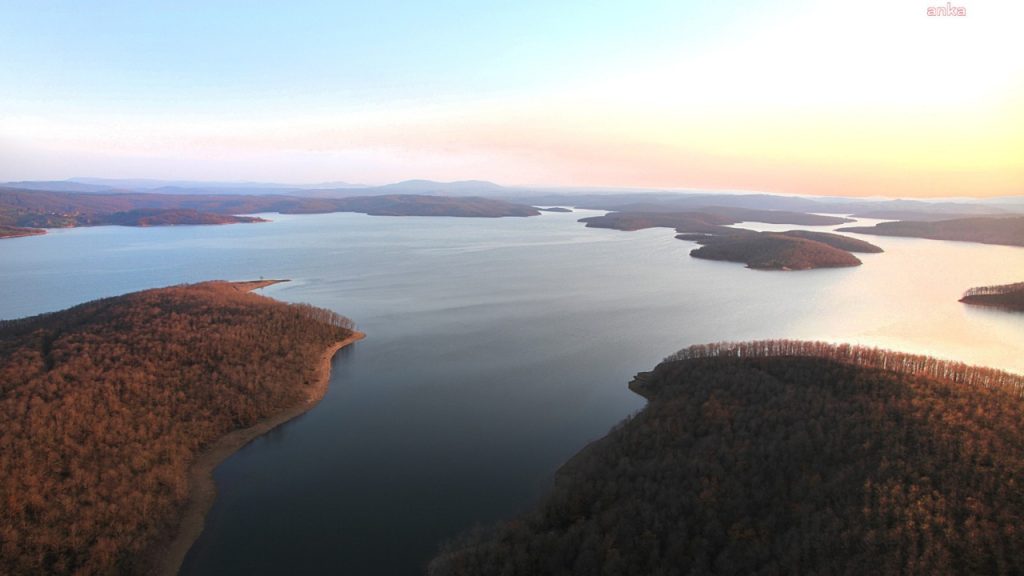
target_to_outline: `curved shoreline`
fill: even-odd
[[[332,360],[337,351],[364,338],[365,333],[354,331],[349,337],[330,346],[322,354],[312,384],[308,387],[306,401],[288,410],[243,429],[235,430],[220,438],[198,454],[189,469],[189,498],[181,517],[177,532],[173,539],[156,548],[153,556],[151,573],[166,576],[176,576],[188,551],[203,531],[206,516],[215,501],[217,493],[213,472],[223,461],[256,438],[308,411],[322,399],[328,390]]]

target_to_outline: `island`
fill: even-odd
[[[30,229],[109,225],[137,226],[196,225],[267,222],[261,218],[241,215],[255,213],[316,214],[338,212],[357,212],[375,216],[412,216],[492,218],[537,216],[541,213],[535,207],[494,199],[475,197],[456,197],[409,194],[393,194],[336,198],[312,198],[283,195],[122,193],[92,193],[10,188],[0,187],[0,224],[7,233],[0,233],[0,238],[33,234]]]
[[[798,230],[782,232],[762,232],[730,227],[742,221],[751,221],[778,224],[817,225],[833,225],[851,222],[847,218],[785,211],[759,210],[727,207],[709,207],[697,212],[613,212],[605,215],[580,219],[588,227],[632,231],[658,227],[675,228],[678,239],[697,242],[703,246],[690,252],[691,257],[745,263],[749,268],[767,270],[801,270],[856,266],[863,263],[850,252],[874,253],[882,252],[881,248],[867,242],[832,233]]]
[[[552,207],[546,207],[548,208],[541,207],[537,207],[537,211],[538,210],[542,212],[561,213],[571,213],[574,211],[569,208],[557,206]]]
[[[677,239],[699,242],[703,246],[690,252],[691,257],[745,263],[748,268],[766,270],[807,270],[812,269],[857,266],[863,263],[850,252],[877,253],[883,251],[878,246],[859,240],[835,234],[797,230],[782,232],[760,232],[732,230],[716,235],[680,234]]]
[[[737,224],[744,221],[777,224],[786,224],[816,226],[837,225],[852,222],[849,218],[778,210],[765,210],[711,206],[692,211],[628,211],[610,212],[604,215],[579,219],[588,227],[597,228],[607,228],[625,231],[630,231],[658,227],[674,228],[678,233],[697,233],[720,232],[719,227]]]
[[[781,340],[693,346],[669,357],[650,372],[639,373],[629,387],[648,400],[646,407],[576,455],[557,472],[554,486],[533,511],[497,527],[478,529],[446,544],[428,568],[429,576],[501,574],[562,575],[623,574],[1024,574],[1024,507],[1019,484],[1024,475],[1024,430],[1019,423],[1024,404],[1024,376],[925,357],[847,345]]]
[[[224,458],[256,436],[309,409],[325,394],[332,356],[340,348],[361,338],[350,320],[331,311],[300,304],[286,304],[250,292],[277,280],[248,283],[211,282],[149,290],[85,303],[66,310],[22,319],[0,321],[0,478],[3,505],[0,509],[0,574],[129,574],[174,573],[197,534],[215,493],[211,470]]]
[[[985,306],[1014,311],[1024,311],[1024,282],[1010,284],[969,288],[964,294],[959,301],[967,304]]]
[[[1024,216],[986,216],[980,217],[958,218],[934,221],[909,221],[883,222],[870,227],[847,227],[837,231],[876,235],[908,237],[981,243],[1014,246],[1024,246]]]

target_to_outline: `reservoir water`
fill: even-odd
[[[584,228],[576,219],[597,213],[580,211],[522,219],[484,219],[373,217],[358,214],[268,215],[269,224],[149,228],[106,227],[57,230],[45,236],[0,241],[0,318],[7,319],[60,309],[91,299],[152,287],[214,279],[289,278],[293,281],[265,289],[267,296],[330,308],[352,318],[369,337],[335,356],[329,393],[314,410],[246,446],[216,470],[219,495],[203,534],[187,557],[182,574],[420,574],[441,541],[475,525],[492,523],[528,509],[544,491],[558,465],[643,404],[625,386],[635,372],[649,369],[671,352],[693,343],[766,338],[801,338],[869,344],[1024,372],[1024,315],[964,306],[956,301],[967,287],[1021,281],[1024,248],[911,239],[857,236],[884,247],[886,253],[860,255],[863,267],[786,273],[748,270],[741,265],[689,258],[692,243],[675,240],[670,229],[625,232]]]

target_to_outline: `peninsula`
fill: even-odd
[[[1024,216],[987,216],[981,217],[960,218],[934,221],[909,221],[883,222],[871,227],[847,227],[838,231],[875,235],[909,237],[1016,246],[1024,246]]]
[[[691,211],[670,212],[664,211],[630,211],[610,212],[606,215],[583,218],[578,220],[593,228],[609,228],[618,230],[629,231],[658,227],[674,228],[678,233],[695,233],[718,232],[718,227],[737,224],[745,221],[766,223],[817,226],[837,225],[852,222],[849,218],[777,210],[762,210],[727,207],[710,206]]]
[[[697,242],[701,247],[690,252],[691,257],[745,263],[749,268],[768,270],[803,270],[821,268],[858,266],[862,262],[850,252],[875,253],[882,252],[881,248],[863,241],[831,233],[797,230],[782,232],[758,232],[729,226],[745,221],[779,224],[812,225],[833,225],[851,222],[847,218],[785,211],[759,210],[728,207],[708,207],[696,212],[613,212],[605,215],[580,219],[589,227],[631,231],[658,227],[675,228],[678,239]]]
[[[306,305],[282,303],[250,292],[277,280],[248,283],[211,282],[144,291],[90,302],[59,312],[0,322],[0,465],[0,492],[5,498],[0,511],[0,573],[173,573],[202,526],[202,518],[214,498],[211,470],[228,455],[253,438],[314,405],[326,391],[331,356],[338,348],[361,338],[351,321],[333,312]]]
[[[995,370],[876,349],[794,340],[694,346],[669,357],[652,371],[638,374],[629,387],[649,400],[644,409],[583,450],[558,471],[554,486],[535,511],[492,529],[479,530],[447,545],[428,567],[430,576],[501,574],[839,574],[862,573],[986,574],[1024,572],[1023,504],[1017,485],[1024,474],[1024,432],[1019,425],[1024,377]]]
[[[0,225],[0,238],[11,238],[36,235],[45,234],[45,230],[33,228],[28,228],[4,225]]]
[[[293,214],[311,214],[341,212],[357,212],[377,216],[440,216],[480,218],[527,217],[541,214],[535,207],[500,200],[476,197],[455,197],[409,194],[396,194],[334,198],[311,198],[283,195],[210,194],[206,195],[146,193],[92,193],[10,188],[0,187],[0,238],[38,233],[27,229],[112,225],[132,226],[197,225],[266,222],[262,218],[239,215],[270,212]]]
[[[977,287],[967,290],[959,301],[967,304],[985,306],[1015,311],[1024,311],[1024,282],[1010,284],[991,286]]]

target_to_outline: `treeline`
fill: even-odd
[[[220,224],[236,222],[258,222],[262,219],[231,215],[270,212],[293,214],[313,214],[339,212],[359,212],[371,215],[402,216],[504,217],[524,217],[540,215],[539,211],[530,206],[489,198],[462,196],[455,197],[411,194],[392,194],[372,196],[350,196],[339,198],[313,198],[285,195],[122,193],[82,193],[19,189],[0,186],[0,226],[27,228],[45,228],[108,225],[148,226],[182,224]]]
[[[187,471],[198,451],[230,431],[246,427],[307,400],[323,350],[351,334],[352,322],[335,313],[305,305],[289,305],[234,288],[230,283],[216,282],[146,291],[92,302],[60,312],[0,323],[0,574],[101,574],[146,572],[146,556],[155,544],[172,537],[188,494]]]
[[[968,289],[962,296],[999,295],[1009,294],[1019,292],[1024,292],[1024,282],[1010,284],[975,287]]]
[[[689,252],[691,256],[697,258],[745,263],[749,268],[767,270],[806,270],[820,268],[848,267],[861,265],[861,261],[848,251],[817,240],[788,236],[784,234],[762,232],[756,233],[712,235],[697,239],[702,246]],[[694,240],[693,234],[677,235],[677,239]]]
[[[36,235],[45,234],[44,230],[23,227],[11,226],[0,224],[0,238],[11,238]]]
[[[305,317],[311,320],[351,331],[355,331],[355,323],[350,319],[331,310],[317,307],[308,304],[299,303],[288,305],[299,312]]]
[[[1000,386],[973,386],[925,374],[946,363],[872,349],[786,341],[689,347],[639,378],[649,402],[643,410],[579,453],[559,470],[553,488],[535,510],[500,526],[473,532],[445,545],[427,570],[431,576],[479,575],[680,576],[696,575],[877,574],[1024,574],[1024,505],[1019,484],[1024,476],[1024,429],[1019,425],[1024,400]]]
[[[695,345],[681,350],[665,358],[665,362],[672,362],[703,358],[727,357],[740,358],[807,357],[828,359],[864,367],[895,371],[906,374],[919,374],[970,386],[1001,387],[1018,396],[1024,396],[1024,376],[990,368],[970,365],[964,363],[938,359],[928,356],[910,354],[872,347],[847,344],[834,344],[825,342],[778,339],[748,342],[725,342]]]
[[[1024,311],[1024,282],[1012,284],[978,287],[967,290],[959,301],[968,304],[987,306],[1009,310]]]
[[[911,237],[941,240],[949,240],[1013,246],[1024,246],[1024,216],[996,216],[982,217],[960,218],[936,221],[912,221],[882,222],[872,226],[839,228],[838,232],[848,232],[888,236]]]

